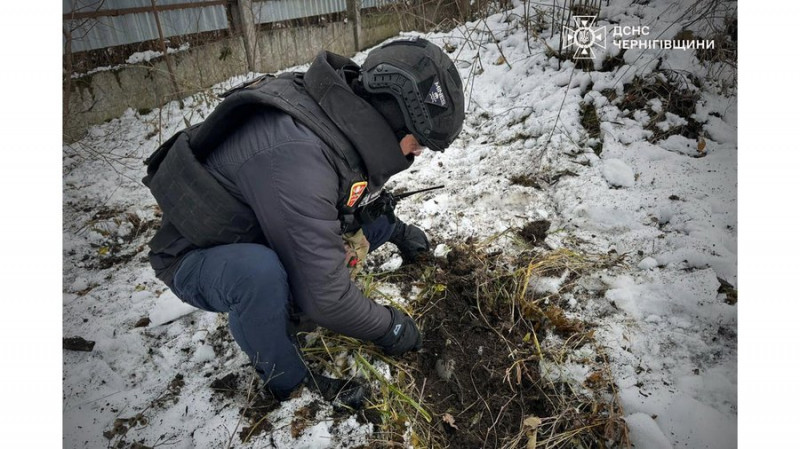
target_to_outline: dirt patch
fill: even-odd
[[[440,435],[451,447],[497,447],[520,431],[520,424],[526,416],[549,416],[545,402],[535,385],[539,378],[538,367],[524,365],[518,372],[510,373],[503,370],[508,367],[509,341],[522,343],[526,329],[505,329],[502,338],[495,333],[504,326],[499,316],[491,311],[483,312],[466,290],[474,285],[467,279],[451,280],[451,286],[462,291],[436,303],[420,322],[425,331],[424,343],[426,350],[418,355],[417,364],[426,381],[424,401],[431,409]],[[511,373],[515,379],[508,378]]]
[[[554,172],[543,172],[536,175],[529,175],[525,174],[512,176],[508,180],[514,185],[520,185],[526,187],[532,187],[538,190],[542,190],[548,186],[554,185],[557,182],[563,177],[568,176],[577,176],[577,173],[570,170],[561,170]]]
[[[143,317],[138,320],[137,321],[134,325],[135,328],[146,327],[151,323],[151,321],[149,317]]]
[[[239,375],[235,373],[230,373],[222,377],[215,379],[210,386],[213,391],[229,398],[233,397],[238,392]]]
[[[213,391],[212,401],[219,404],[238,404],[242,421],[242,426],[238,433],[240,440],[245,443],[258,436],[272,431],[274,426],[268,415],[280,407],[281,403],[269,394],[262,394],[263,383],[255,376],[248,376],[240,372],[232,372],[214,379],[209,386]],[[222,335],[222,331],[218,328],[217,332]],[[231,338],[226,335],[227,340]]]
[[[280,406],[280,402],[267,395],[256,394],[253,400],[247,406],[242,408],[240,412],[247,421],[248,425],[243,426],[239,434],[240,440],[245,443],[255,436],[272,431],[273,427],[272,423],[268,418],[269,414]]]
[[[522,238],[527,242],[531,244],[540,244],[544,242],[552,222],[545,220],[538,220],[530,222],[523,227],[519,233]]]
[[[586,131],[589,138],[588,145],[598,157],[602,152],[603,148],[603,143],[601,133],[600,122],[596,108],[593,104],[585,103],[581,103],[580,108],[580,122]]]
[[[540,185],[538,180],[534,177],[530,175],[515,175],[508,179],[511,183],[511,184],[524,186],[525,187],[532,187],[541,190],[542,188]]]
[[[301,436],[305,429],[311,424],[315,424],[314,419],[317,413],[321,408],[319,401],[313,401],[308,405],[300,408],[295,411],[293,420],[290,425],[290,430],[292,437],[296,439]]]
[[[555,304],[544,307],[526,289],[532,266],[529,253],[516,259],[507,257],[500,253],[483,253],[474,246],[453,244],[447,258],[433,260],[429,266],[414,265],[401,268],[402,281],[427,289],[412,305],[424,335],[424,350],[404,358],[419,390],[416,397],[431,416],[429,433],[412,437],[422,439],[421,446],[472,448],[523,447],[528,440],[525,422],[530,423],[539,418],[547,424],[539,429],[539,441],[551,441],[549,447],[607,447],[610,442],[618,443],[626,438],[626,430],[617,402],[602,399],[613,387],[610,375],[598,367],[582,386],[597,393],[578,393],[574,386],[543,379],[539,362],[554,357],[541,343],[554,333],[573,341],[567,350],[592,342],[591,324],[571,317]],[[545,235],[550,223],[538,223],[529,230],[531,234]],[[573,437],[561,440],[553,436],[574,432]],[[401,444],[404,440],[398,436],[394,440]]]

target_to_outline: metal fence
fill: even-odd
[[[257,3],[254,1],[254,11],[256,18],[256,22],[260,24],[277,22],[321,15],[344,12],[347,9],[346,0],[264,0]],[[397,2],[397,0],[362,0],[361,9],[364,9],[389,5]]]
[[[177,36],[230,29],[229,8],[232,2],[228,0],[63,0],[64,45],[70,38],[71,52],[78,52],[148,41],[158,39],[159,35],[154,15],[158,14],[164,37]],[[256,24],[265,24],[343,12],[347,10],[347,0],[253,0],[253,7]],[[380,7],[398,3],[400,0],[361,0],[361,9]]]

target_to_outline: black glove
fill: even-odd
[[[405,263],[412,263],[416,261],[419,253],[428,251],[430,248],[430,243],[425,233],[419,227],[412,225],[408,225],[397,219],[395,228],[389,241],[397,246]]]
[[[358,208],[355,213],[357,221],[363,225],[369,224],[376,220],[382,216],[386,215],[390,223],[395,223],[396,217],[394,213],[394,209],[396,205],[396,201],[391,193],[385,190],[383,190],[377,198],[369,203]]]
[[[419,350],[422,346],[422,336],[412,318],[393,308],[387,306],[392,316],[391,324],[387,333],[380,338],[374,341],[376,345],[380,346],[387,355],[394,356],[398,356],[412,350]]]

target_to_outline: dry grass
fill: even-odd
[[[627,430],[604,348],[594,337],[594,324],[561,308],[561,295],[572,290],[580,277],[625,260],[616,256],[583,254],[565,249],[538,252],[526,251],[516,257],[490,252],[482,244],[451,244],[452,250],[447,260],[437,259],[390,274],[365,276],[366,289],[376,296],[385,285],[399,285],[407,294],[414,286],[419,293],[405,307],[426,331],[426,347],[422,352],[397,359],[385,357],[375,346],[349,338],[318,331],[316,340],[303,351],[308,360],[336,375],[364,377],[373,385],[374,396],[363,416],[379,426],[372,445],[376,447],[404,446],[421,447],[461,447],[475,440],[483,447],[510,448],[524,446],[534,448],[630,447]],[[441,370],[437,376],[430,362],[442,351],[454,353],[452,379],[443,380]],[[558,291],[539,295],[532,287],[537,278],[555,275],[567,274]],[[462,353],[472,355],[478,327],[487,352],[479,359],[462,359],[461,346],[471,349]],[[482,363],[493,387],[490,392],[471,372]],[[570,375],[570,366],[579,364],[590,374],[582,378]],[[448,399],[441,398],[448,390],[456,392]],[[473,322],[467,327],[458,325],[465,321]],[[555,369],[563,375],[551,375]]]

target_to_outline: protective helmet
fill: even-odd
[[[444,151],[460,133],[465,115],[462,82],[454,63],[438,46],[424,39],[415,38],[392,41],[372,51],[362,66],[360,81],[363,88],[369,95],[368,100],[387,120],[400,138],[403,132],[413,134],[421,144],[435,151]]]

